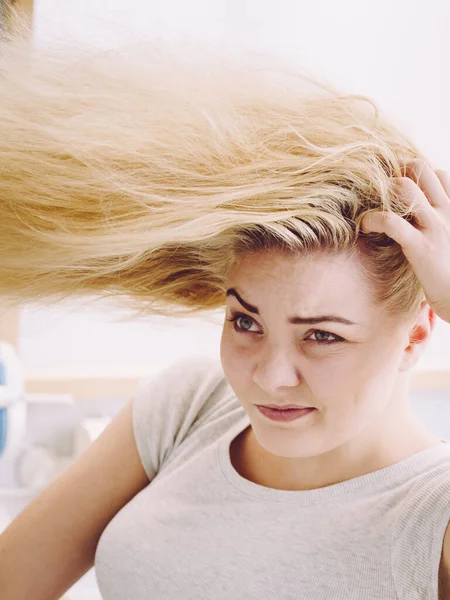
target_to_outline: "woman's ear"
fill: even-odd
[[[414,323],[410,329],[410,343],[414,344],[427,342],[434,328],[435,324],[436,316],[434,312],[426,301],[423,301]]]
[[[436,315],[429,305],[427,301],[423,301],[415,319],[407,331],[407,344],[404,350],[404,358],[400,366],[401,371],[409,370],[416,364],[424,350],[430,338],[434,328],[436,319]]]

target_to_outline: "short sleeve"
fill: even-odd
[[[399,512],[393,533],[392,560],[393,575],[396,586],[398,600],[410,600],[421,599],[438,600],[438,574],[443,543],[444,535],[450,519],[450,465],[448,461],[430,469],[403,500],[398,508]]]
[[[219,361],[206,356],[198,355],[181,359],[162,369],[153,376],[141,379],[132,398],[132,413],[133,429],[137,448],[143,467],[150,481],[156,476],[172,453],[188,435],[199,414],[202,405],[212,391],[214,385],[220,378],[221,366]]]

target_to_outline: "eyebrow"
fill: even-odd
[[[290,324],[316,324],[322,322],[336,322],[348,325],[356,325],[358,324],[341,316],[333,315],[322,315],[318,316],[304,317],[295,316],[287,318]],[[234,296],[247,311],[259,315],[260,313],[257,307],[250,304],[245,301],[234,288],[229,288],[226,292],[226,296]]]

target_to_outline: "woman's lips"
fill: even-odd
[[[272,404],[274,405],[268,404],[270,405],[257,405],[260,406],[276,409],[279,410],[296,409],[298,410],[303,409],[314,408],[309,406],[304,406],[292,404],[284,405],[278,405]]]
[[[297,409],[287,409],[283,410],[275,409],[265,406],[256,405],[259,411],[265,416],[271,420],[276,421],[292,421],[306,416],[312,413],[317,409],[310,407]]]

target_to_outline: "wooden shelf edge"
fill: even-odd
[[[30,378],[25,381],[26,393],[59,394],[71,394],[77,399],[114,398],[131,398],[135,392],[140,381],[152,375],[151,371],[140,376],[136,375],[119,377],[90,377],[78,378],[74,377],[47,379]],[[411,372],[409,389],[413,391],[420,390],[450,392],[450,370],[444,369],[440,370],[419,370]]]

